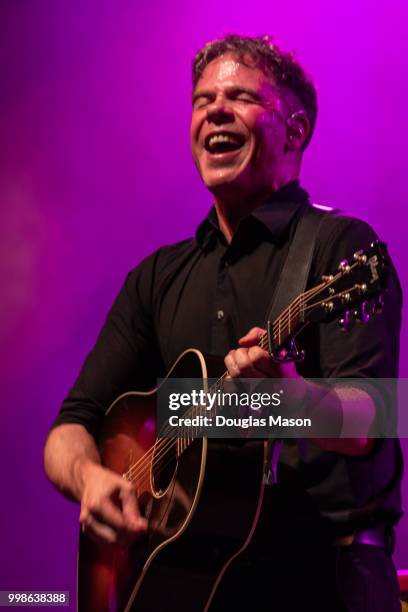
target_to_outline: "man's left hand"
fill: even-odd
[[[239,377],[250,378],[301,378],[297,372],[294,362],[287,362],[281,363],[273,359],[266,350],[259,346],[259,341],[267,331],[259,327],[253,327],[248,333],[239,340],[240,348],[230,351],[225,358],[224,362],[228,371],[228,378],[235,378]]]

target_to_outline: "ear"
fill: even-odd
[[[286,122],[287,128],[287,150],[290,151],[302,150],[310,132],[310,123],[304,110],[299,110],[294,112],[288,117]]]

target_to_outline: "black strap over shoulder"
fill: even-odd
[[[274,322],[282,313],[306,288],[318,234],[320,226],[323,220],[340,212],[339,210],[323,211],[309,204],[305,209],[297,225],[294,236],[274,293],[265,324],[268,334],[269,353],[273,354],[277,350],[273,343],[273,335],[272,330]],[[287,355],[286,359],[297,359],[301,356],[297,352],[294,342],[292,340],[293,350],[291,355]]]
[[[287,256],[269,308],[268,320],[273,322],[298,295],[305,291],[311,265],[317,237],[321,222],[328,215],[310,205],[306,209],[299,221]]]

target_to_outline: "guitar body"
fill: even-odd
[[[266,461],[266,443],[252,440],[244,445],[229,445],[215,440],[197,439],[178,456],[176,440],[156,439],[156,390],[148,393],[128,393],[118,398],[108,410],[99,442],[99,448],[103,465],[132,481],[135,487],[141,512],[148,520],[148,533],[127,549],[118,545],[97,544],[81,533],[78,564],[78,609],[82,612],[126,611],[199,612],[210,608],[212,597],[229,566],[250,542],[261,510],[263,491],[263,477]],[[177,378],[203,378],[203,389],[207,390],[208,366],[201,352],[191,349],[181,355],[168,375]]]

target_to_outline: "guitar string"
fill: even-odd
[[[153,466],[156,460],[156,466],[179,440],[187,440],[186,449],[189,445],[190,435],[184,438],[180,436],[170,439],[162,437],[158,445],[157,443],[148,451],[132,466],[127,471],[123,476],[133,481],[138,480],[147,466],[142,464],[150,463],[150,457],[158,450],[156,457],[154,457]],[[288,319],[286,312],[291,310],[296,303],[303,304],[304,310],[309,310],[318,306],[327,301],[327,297],[320,302],[304,307],[305,296],[310,297],[319,293],[322,289],[326,289],[340,277],[344,275],[344,272],[340,272],[329,280],[311,289],[300,296],[293,302],[292,302],[273,326],[274,331],[279,325],[279,319]],[[262,348],[268,347],[268,336],[265,332],[261,337],[258,345]],[[223,380],[227,374],[226,371],[221,378],[213,385],[213,388]],[[285,333],[290,327],[290,323],[288,327],[286,324],[283,330]],[[295,316],[299,314],[301,308],[297,308]],[[338,295],[328,296],[334,300]],[[348,290],[357,289],[357,286]],[[357,263],[350,267],[354,267]],[[167,433],[165,429],[163,433]],[[171,429],[166,430],[171,432]],[[282,332],[282,326],[280,331]]]
[[[148,451],[132,466],[128,470],[124,475],[125,478],[135,479],[139,478],[141,472],[145,469],[143,464],[149,462],[152,454],[157,450],[160,450],[154,460],[160,461],[164,455],[168,453],[170,447],[174,446],[175,442],[178,444],[181,439],[180,448],[183,440],[187,440],[185,448],[190,445],[190,434],[186,438],[178,437],[169,441],[168,438],[162,438],[158,445],[155,445]],[[287,320],[288,318],[287,310],[289,314],[289,326],[284,326],[284,331],[290,330],[290,321],[291,319],[290,312],[293,306],[298,303],[303,305],[304,310],[309,310],[325,303],[327,298],[317,303],[305,307],[305,296],[310,297],[319,293],[322,289],[326,289],[332,284],[337,281],[339,277],[344,276],[345,272],[341,271],[319,285],[312,288],[300,296],[292,303],[287,308],[273,325],[273,330],[280,325],[280,319]],[[262,345],[269,339],[266,332],[261,337],[259,344],[262,348],[267,348]],[[219,384],[222,379],[228,374],[225,372],[212,388]],[[342,294],[328,296],[334,300]],[[357,266],[357,262],[350,267],[350,270]],[[349,292],[359,287],[355,286],[349,289]],[[299,313],[301,308],[297,308],[296,317]],[[191,441],[195,440],[193,436]]]
[[[298,316],[302,310],[311,307],[304,307],[305,299],[317,294],[323,289],[325,289],[335,280],[334,277],[328,281],[317,286],[312,288],[300,296],[292,302],[273,325],[274,337],[276,330],[280,328],[280,332],[285,334],[290,328],[290,322]],[[163,438],[143,455],[136,463],[132,465],[123,476],[132,480],[139,478],[141,473],[145,466],[143,464],[150,462],[150,457],[157,451],[155,461],[160,461],[163,455],[169,451],[170,449],[182,436],[173,439]],[[268,335],[266,331],[260,338],[259,345],[262,348],[267,348],[268,344]],[[228,373],[226,371],[221,378],[213,386],[218,385]],[[291,312],[296,304],[297,307],[293,315]],[[289,325],[285,325],[288,320]],[[167,432],[164,429],[164,434]]]

